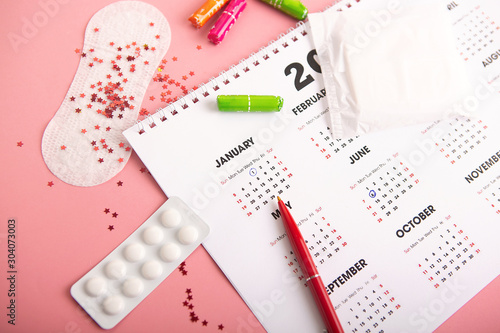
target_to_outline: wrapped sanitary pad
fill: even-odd
[[[344,11],[337,11],[333,8],[321,13],[310,14],[309,19],[314,42],[322,70],[330,112],[332,134],[335,139],[344,138],[395,127],[438,120],[454,115],[469,116],[473,110],[464,109],[462,103],[472,90],[468,80],[463,60],[459,57],[449,16],[444,6],[431,4],[409,6],[390,0],[385,7],[377,10],[348,9]]]

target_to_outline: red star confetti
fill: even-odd
[[[94,32],[98,32],[99,30],[99,28],[94,28]]]
[[[189,314],[189,319],[192,323],[196,323],[200,322],[200,318],[193,309],[194,309],[195,305],[191,302],[193,298],[192,292],[193,293],[191,288],[187,288],[185,292],[186,292],[187,296],[185,301],[182,302],[183,306],[188,308]],[[201,325],[206,327],[207,325],[208,327],[208,321],[205,319],[201,321]],[[183,269],[186,265],[184,261],[182,264],[178,267]]]
[[[61,150],[65,150],[67,147],[64,145],[63,144],[60,148]]]
[[[47,184],[47,186],[51,187],[54,186],[54,182],[53,181],[49,181]]]
[[[81,51],[80,49],[76,48],[75,51],[75,53],[79,54]]]
[[[121,187],[122,185],[123,187],[123,182],[122,181],[118,181],[117,184],[117,186]]]
[[[108,228],[110,231],[114,230],[114,226],[113,225],[109,225]]]
[[[184,262],[182,262],[179,266],[178,268],[180,272],[181,272],[183,276],[187,275],[187,270],[185,270],[186,263]],[[190,293],[187,294],[190,295]],[[189,288],[188,290],[190,290]]]
[[[109,208],[105,208],[104,211],[105,214],[109,214],[110,213],[110,209]]]
[[[115,213],[112,213],[112,217],[115,218],[117,218],[119,214],[117,212],[113,212]]]
[[[196,49],[197,48],[199,50],[203,49],[202,48],[202,46],[201,45],[197,45]]]
[[[23,146],[23,142],[22,141],[18,141],[20,142],[17,142],[17,147],[22,147]]]
[[[218,329],[221,330],[225,329],[224,328],[224,327],[221,323],[219,326],[218,324]]]

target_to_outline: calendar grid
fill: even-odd
[[[451,164],[455,164],[475,150],[488,139],[488,126],[481,120],[477,120],[453,118],[444,123],[447,129],[447,133],[440,138],[436,145],[441,153]]]
[[[418,267],[425,278],[432,284],[434,288],[438,288],[446,283],[456,275],[476,257],[481,252],[480,248],[458,224],[452,221],[452,218],[449,214],[445,219],[441,220],[437,226],[432,228],[430,234],[424,236],[425,238],[432,237],[437,245],[430,251],[426,253],[418,264]]]
[[[461,20],[462,28],[462,33],[457,38],[459,52],[463,59],[467,61],[476,56],[481,52],[493,44],[497,35],[498,30],[500,30],[500,26],[488,15],[483,11],[480,5],[474,6],[474,8],[467,12],[466,16]]]
[[[399,154],[395,153],[394,159],[388,158],[386,162],[379,165],[379,167],[371,172],[364,189],[365,194],[362,200],[364,206],[367,212],[380,224],[384,219],[389,217],[399,209],[399,200],[406,195],[416,187],[421,182],[415,174],[403,161],[398,159]]]
[[[285,191],[291,189],[290,179],[293,178],[293,174],[279,157],[273,154],[269,154],[262,157],[255,163],[247,169],[246,180],[241,182],[241,186],[239,190],[232,193],[233,197],[247,217],[251,217],[258,211],[269,204]]]

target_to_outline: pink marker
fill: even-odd
[[[208,35],[208,39],[215,44],[219,44],[224,38],[227,33],[231,28],[236,21],[239,16],[246,6],[246,0],[231,0],[228,4],[226,8],[210,31]]]

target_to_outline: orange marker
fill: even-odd
[[[189,19],[196,28],[200,28],[218,11],[230,0],[207,0],[200,8],[189,17]]]

